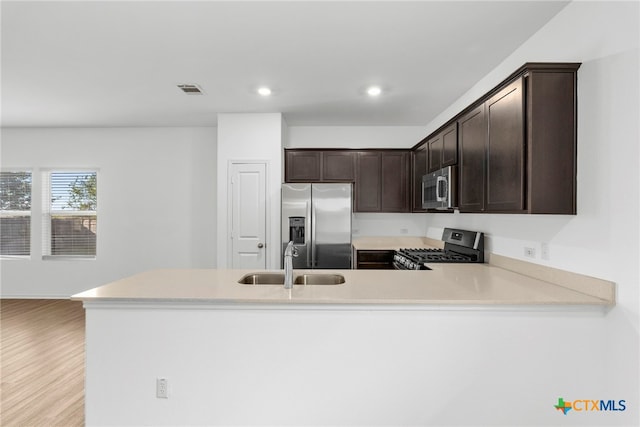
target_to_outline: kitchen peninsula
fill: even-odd
[[[483,383],[491,381],[497,370],[513,370],[513,381],[545,380],[532,377],[531,364],[550,363],[555,355],[530,347],[525,325],[534,320],[548,331],[542,349],[584,345],[590,339],[582,332],[570,335],[556,334],[560,317],[563,330],[576,323],[593,322],[596,332],[606,311],[614,304],[613,283],[583,276],[586,293],[510,271],[494,264],[440,264],[427,271],[338,270],[321,272],[344,275],[343,285],[296,285],[289,291],[281,285],[245,285],[237,282],[250,270],[157,270],[143,273],[73,296],[84,303],[86,310],[86,425],[207,425],[252,424],[298,425],[309,424],[407,424],[442,423],[448,384],[467,383],[468,396],[457,397],[468,406],[481,405],[475,396],[483,392]],[[167,379],[168,398],[156,398],[156,380]],[[468,325],[484,325],[480,334]],[[514,422],[522,415],[513,411]]]
[[[609,282],[586,278],[600,282],[595,289],[579,291],[523,275],[487,264],[433,264],[430,271],[360,270],[294,270],[296,276],[304,274],[339,274],[345,277],[345,283],[326,285],[297,285],[289,291],[281,285],[272,284],[252,285],[237,283],[242,277],[253,272],[249,270],[159,270],[146,272],[97,288],[75,295],[73,299],[83,300],[90,309],[94,304],[182,303],[235,305],[248,304],[329,304],[337,306],[371,304],[420,306],[424,309],[440,305],[497,307],[503,305],[529,306],[546,305],[607,307],[614,304],[613,287]]]

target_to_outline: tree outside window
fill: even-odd
[[[32,173],[25,171],[17,171],[13,172],[3,171],[0,175],[0,256],[30,256],[31,217]]]
[[[48,208],[43,226],[45,233],[45,239],[43,243],[43,255],[49,256],[96,257],[97,229],[97,172],[81,172],[53,171],[47,173],[45,179],[48,183],[48,193],[46,197]]]

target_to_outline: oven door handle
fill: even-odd
[[[405,267],[399,263],[395,261],[394,260],[393,265],[394,269],[397,270],[406,270],[406,267]]]

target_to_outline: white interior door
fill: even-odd
[[[238,269],[266,269],[266,220],[267,216],[266,207],[266,163],[234,163],[230,165],[231,223],[231,242],[232,262],[231,268]]]

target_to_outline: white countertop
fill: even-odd
[[[148,271],[93,289],[74,295],[72,299],[88,302],[182,302],[242,304],[250,303],[271,304],[339,304],[482,305],[556,305],[611,306],[614,302],[488,264],[431,264],[432,271],[366,270],[295,270],[295,276],[306,272],[343,274],[346,283],[338,285],[295,285],[292,290],[284,289],[283,285],[247,285],[237,283],[240,278],[253,270],[206,269],[178,270],[171,269]]]

